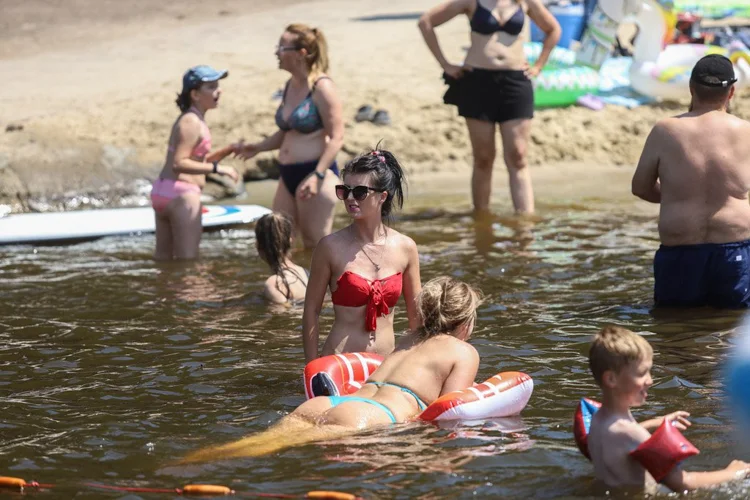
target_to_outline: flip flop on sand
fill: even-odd
[[[361,106],[358,110],[357,114],[355,116],[355,121],[359,122],[368,121],[372,121],[374,117],[375,113],[372,107],[368,104]]]
[[[391,125],[391,118],[386,110],[381,109],[381,110],[376,111],[372,119],[372,122],[378,125]]]

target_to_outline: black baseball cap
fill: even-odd
[[[725,56],[718,54],[710,54],[702,58],[698,61],[693,69],[691,76],[691,82],[701,85],[711,87],[728,87],[734,84],[738,80],[735,76],[732,62]]]

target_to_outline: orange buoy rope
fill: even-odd
[[[10,477],[0,477],[0,488],[11,489],[22,489],[27,485],[26,481],[20,478]]]
[[[332,491],[310,491],[304,497],[308,499],[327,500],[355,500],[359,498],[354,495],[347,493]]]
[[[243,492],[236,492],[230,488],[222,485],[194,484],[186,485],[182,488],[123,487],[96,483],[82,483],[81,486],[97,489],[141,493],[158,493],[200,496],[213,496],[236,495],[251,498],[255,497],[272,498],[303,498],[321,500],[358,500],[357,496],[347,493],[332,491],[311,491],[303,495]],[[0,476],[0,489],[13,489],[21,491],[31,488],[40,489],[52,489],[59,486],[52,484],[42,484],[35,481],[28,482],[21,478]]]
[[[183,486],[181,493],[183,494],[196,495],[228,495],[236,493],[226,486],[214,485],[204,485],[198,484],[192,485]]]

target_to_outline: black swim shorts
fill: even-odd
[[[516,119],[533,119],[534,98],[532,82],[525,75],[523,71],[509,70],[498,70],[474,69],[466,72],[458,80],[443,73],[443,79],[450,86],[443,97],[444,103],[458,106],[458,114],[463,117],[498,123]]]

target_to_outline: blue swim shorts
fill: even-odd
[[[657,306],[674,307],[686,307],[711,306],[721,308],[743,308],[750,307],[750,240],[723,244],[706,244],[671,246],[660,246],[654,257],[654,275],[655,279],[654,298]]]

